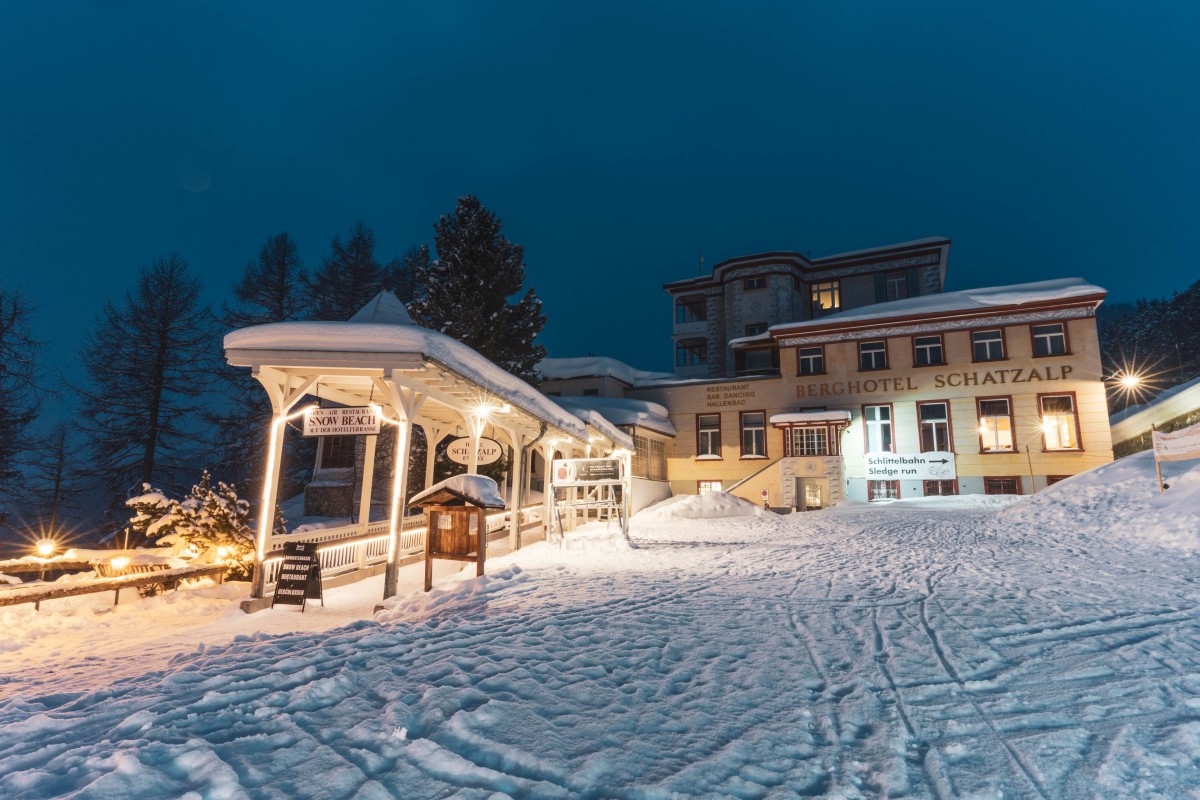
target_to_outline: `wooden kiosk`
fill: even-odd
[[[432,563],[435,558],[476,563],[477,575],[482,576],[485,568],[487,537],[486,510],[505,508],[494,480],[481,475],[457,475],[437,484],[415,496],[409,504],[425,509],[427,527],[425,557],[425,592],[432,589]]]

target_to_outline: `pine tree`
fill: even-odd
[[[303,319],[308,313],[305,286],[307,276],[297,250],[296,243],[288,233],[284,232],[270,237],[263,245],[256,259],[247,264],[240,280],[233,289],[238,302],[235,308],[225,304],[222,321],[230,330],[261,324]]]
[[[311,280],[306,281],[312,308],[312,319],[345,321],[377,295],[383,286],[384,274],[374,255],[374,234],[360,221],[351,230],[345,245],[337,235],[331,242],[331,253]]]
[[[437,259],[417,267],[415,277],[421,294],[410,304],[410,311],[418,323],[446,334],[468,345],[502,368],[531,382],[536,382],[536,366],[545,355],[545,349],[534,342],[547,321],[535,292],[531,287],[515,303],[509,300],[520,294],[524,281],[523,248],[508,241],[501,231],[502,223],[473,196],[460,198],[453,213],[442,216],[434,228]]]
[[[384,269],[384,288],[392,293],[406,305],[412,303],[418,295],[417,275],[424,269],[428,269],[430,262],[430,253],[427,245],[409,248],[402,259],[393,259]]]
[[[82,490],[73,457],[76,450],[71,434],[71,429],[65,424],[58,424],[43,441],[41,454],[34,460],[29,476],[30,499],[38,527],[52,536],[77,516],[79,509],[78,500]]]
[[[37,415],[39,405],[36,357],[40,345],[31,334],[33,307],[21,293],[0,288],[0,409],[4,409],[0,416],[0,522],[5,518],[8,504],[18,502],[21,494],[20,467],[31,455],[30,427]]]
[[[144,269],[132,294],[127,294],[119,307],[108,300],[81,354],[90,385],[80,391],[82,399],[80,423],[89,440],[90,457],[89,472],[103,478],[109,499],[109,531],[116,528],[113,515],[128,487],[172,481],[206,439],[199,401],[211,379],[218,341],[209,310],[199,304],[200,284],[179,256],[173,255]]]
[[[237,306],[224,305],[221,321],[227,331],[254,325],[299,320],[307,314],[309,299],[305,287],[306,275],[294,241],[286,232],[269,237],[263,245],[256,259],[247,264],[240,281],[234,286]],[[271,417],[270,405],[261,386],[248,369],[231,367],[220,360],[217,366],[218,386],[229,401],[228,407],[208,415],[217,432],[210,463],[222,465],[222,471],[237,484],[254,491],[265,460],[265,439]],[[295,463],[296,449],[301,446],[290,440],[287,463]],[[294,487],[284,486],[285,493]]]
[[[163,514],[147,528],[158,535],[157,544],[190,549],[201,563],[223,562],[230,567],[230,578],[247,578],[253,565],[254,535],[250,523],[249,503],[238,497],[235,487],[219,481],[214,489],[210,474],[205,469],[199,482],[193,486],[189,495],[180,502],[170,501],[160,508]]]

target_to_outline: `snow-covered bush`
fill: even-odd
[[[234,486],[219,482],[213,487],[209,474],[205,470],[200,481],[181,502],[164,498],[165,504],[137,506],[141,516],[159,514],[157,519],[145,525],[146,535],[151,538],[157,536],[159,545],[197,552],[196,561],[227,564],[230,568],[229,576],[235,579],[248,577],[253,564],[254,534],[250,522],[249,503],[238,497]]]

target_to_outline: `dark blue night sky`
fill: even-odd
[[[670,369],[670,308],[660,284],[696,274],[698,250],[709,266],[727,257],[780,248],[821,255],[935,235],[953,238],[948,289],[1079,275],[1107,287],[1114,302],[1170,294],[1197,279],[1200,103],[1200,7],[1193,3],[974,3],[938,3],[531,3],[313,3],[11,2],[0,13],[0,273],[36,301],[48,368],[74,374],[70,361],[104,301],[130,289],[141,266],[177,250],[205,279],[212,301],[223,299],[268,235],[285,230],[293,234],[310,269],[320,264],[331,238],[361,219],[376,232],[381,261],[432,238],[432,223],[463,194],[475,194],[503,219],[509,238],[525,246],[529,281],[543,298],[549,322],[542,340],[553,355],[609,354],[647,369]]]

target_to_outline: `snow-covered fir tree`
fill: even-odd
[[[235,487],[218,481],[215,488],[207,469],[187,497],[180,501],[162,498],[161,493],[148,492],[129,504],[136,513],[130,524],[161,546],[172,546],[191,553],[199,563],[223,563],[230,567],[229,577],[237,579],[248,577],[253,566],[254,534],[251,526],[249,503],[238,497]]]
[[[415,321],[463,342],[503,368],[532,382],[536,382],[536,365],[545,356],[545,349],[534,342],[546,323],[539,299],[532,287],[521,294],[525,276],[522,246],[509,242],[502,232],[502,222],[472,195],[460,198],[453,213],[441,217],[435,227],[436,260],[415,261],[418,295],[409,307]]]

